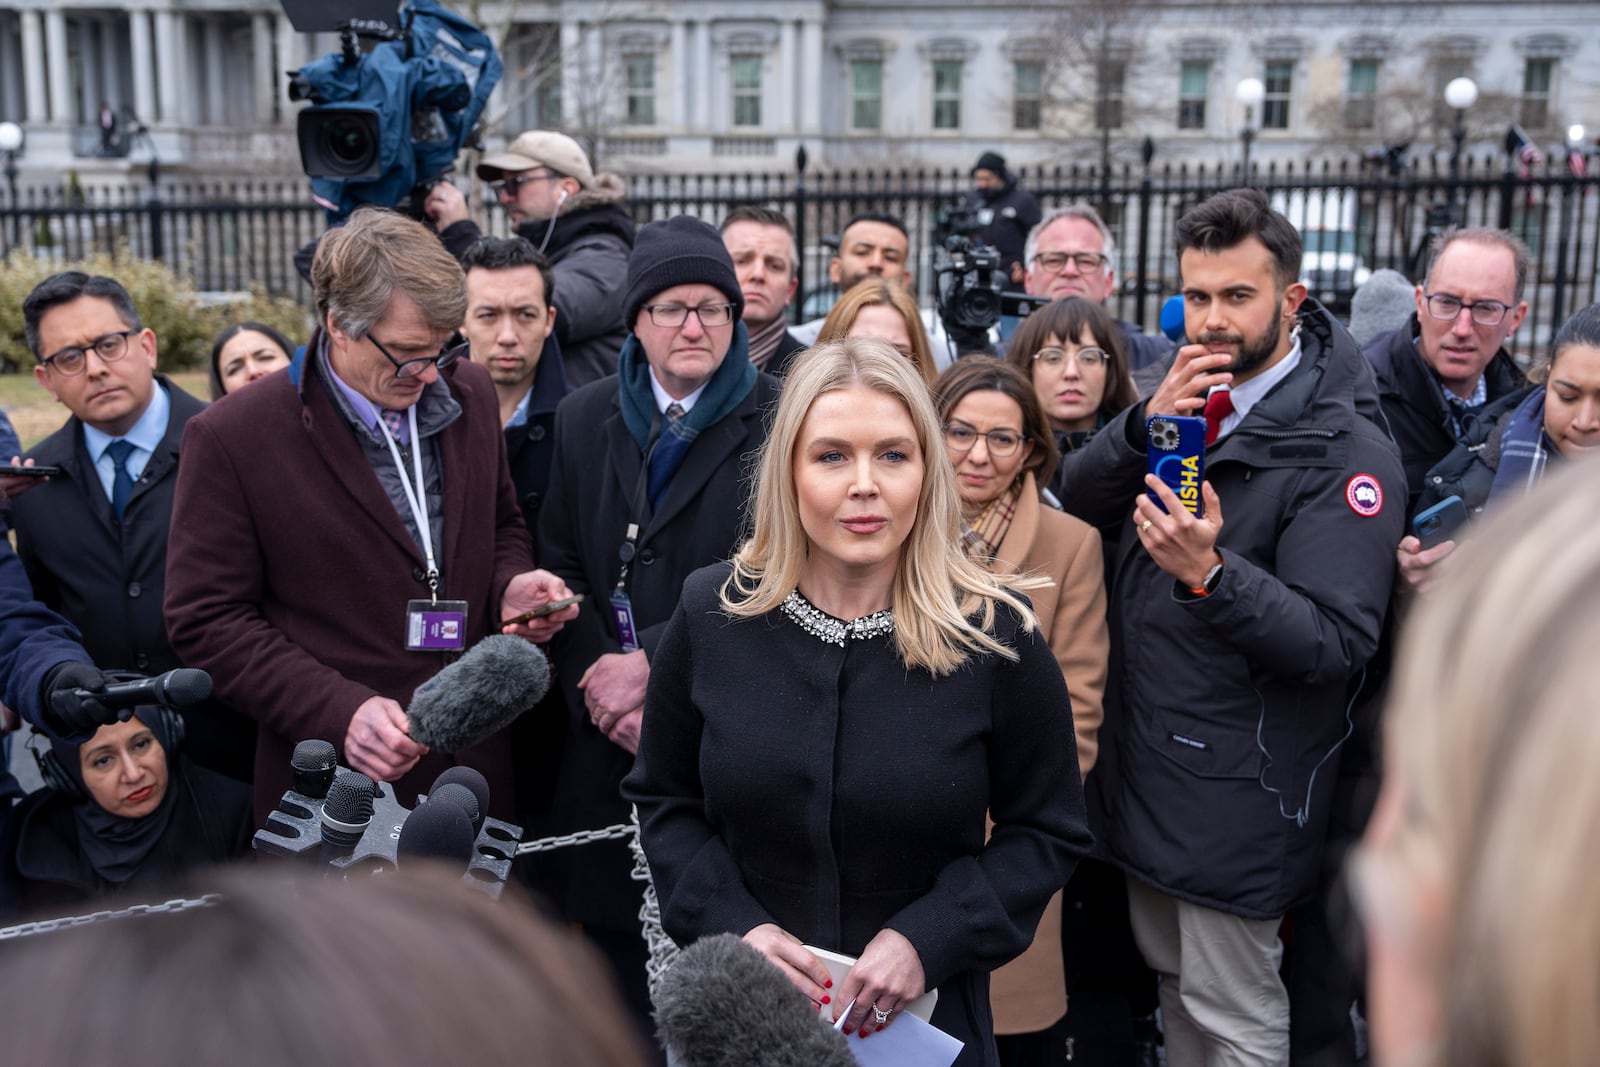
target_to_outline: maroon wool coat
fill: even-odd
[[[214,404],[186,426],[172,516],[164,607],[171,643],[184,663],[211,672],[218,695],[260,725],[254,777],[257,825],[291,784],[289,760],[297,741],[322,737],[342,752],[347,727],[358,706],[376,694],[409,706],[415,688],[456,658],[448,653],[406,651],[404,644],[406,602],[426,596],[425,561],[322,380],[310,348],[299,390],[288,373],[272,375]],[[531,544],[511,480],[492,382],[483,367],[461,360],[442,372],[463,414],[439,434],[444,502],[440,597],[469,602],[467,647],[493,631],[506,585],[514,575],[533,568]],[[431,753],[395,784],[396,796],[408,806],[453,762],[474,766],[490,780],[493,813],[507,819],[513,809],[510,750],[503,733],[454,757]]]

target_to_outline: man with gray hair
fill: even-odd
[[[1057,299],[1079,297],[1103,304],[1116,289],[1116,246],[1110,230],[1092,206],[1079,202],[1051,212],[1028,234],[1024,251],[1026,267],[1025,288],[1029,294]],[[1165,361],[1175,346],[1163,336],[1144,333],[1136,323],[1118,320],[1129,349],[1129,369],[1134,372]]]
[[[463,274],[455,260],[423,225],[392,212],[368,208],[322,238],[313,265],[317,325],[300,368],[270,377],[189,421],[174,503],[164,612],[171,639],[188,665],[211,671],[219,695],[259,724],[254,800],[259,819],[272,809],[288,786],[290,753],[299,740],[318,738],[335,743],[342,762],[410,798],[428,790],[435,776],[456,762],[475,767],[490,780],[493,812],[512,812],[511,762],[504,732],[452,755],[433,753],[410,738],[406,706],[417,687],[486,635],[504,632],[544,642],[578,613],[574,606],[529,623],[503,623],[570,594],[561,579],[533,568],[530,541],[510,476],[496,393],[488,372],[448,345],[467,308]]]

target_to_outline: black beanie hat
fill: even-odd
[[[742,318],[744,298],[731,258],[718,231],[706,222],[688,215],[679,215],[667,220],[648,223],[639,230],[628,263],[623,311],[625,325],[632,332],[641,307],[663,291],[684,284],[705,284],[717,288],[735,305],[734,319]]]
[[[1007,171],[1005,158],[994,151],[987,151],[982,154],[969,173],[974,173],[978,170],[987,170],[1001,177],[1005,176]]]

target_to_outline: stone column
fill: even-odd
[[[275,97],[277,89],[273,64],[273,43],[274,21],[270,14],[258,13],[252,17],[251,30],[254,94],[254,116],[257,126],[269,127],[273,121]]]
[[[206,17],[200,25],[200,42],[203,59],[203,106],[195,109],[198,113],[197,118],[210,125],[226,125],[229,120],[227,105],[227,88],[224,78],[224,42],[220,20],[214,17]]]
[[[50,117],[53,122],[60,125],[71,125],[76,117],[72,105],[68,70],[65,14],[57,8],[44,12],[45,46],[48,57],[48,90]]]
[[[577,20],[568,18],[562,21],[560,28],[561,84],[562,122],[564,126],[573,126],[579,122],[578,102],[580,98],[583,61],[582,57],[583,27]]]
[[[123,97],[124,81],[122,74],[122,39],[121,26],[115,15],[96,19],[99,41],[103,94],[119,114],[122,105],[130,102]]]
[[[818,19],[807,19],[802,24],[801,54],[800,69],[805,72],[807,77],[817,79],[820,86],[824,75],[822,25]],[[797,92],[800,102],[800,126],[803,133],[816,133],[820,126],[820,100],[822,92]]]
[[[19,121],[25,118],[27,105],[26,88],[23,76],[25,64],[21,50],[20,27],[18,12],[10,11],[0,21],[5,26],[0,31],[0,116],[7,120]]]
[[[135,8],[129,11],[129,32],[133,98],[132,105],[140,121],[147,124],[158,121],[156,88],[153,59],[154,50],[149,11]]]
[[[779,54],[777,76],[774,82],[777,93],[777,128],[783,132],[793,132],[799,123],[799,112],[800,80],[797,74],[797,31],[795,21],[786,18],[780,22]]]
[[[49,122],[49,111],[46,84],[46,70],[44,38],[41,13],[36,10],[20,10],[22,56],[26,89],[26,118],[29,125],[41,125]]]
[[[183,109],[181,94],[183,82],[181,74],[187,63],[179,48],[178,25],[179,16],[172,10],[154,11],[156,55],[155,67],[159,77],[159,119],[144,118],[148,122],[160,121],[165,124],[175,124],[182,121]]]
[[[713,132],[713,123],[711,87],[715,76],[714,71],[709,20],[701,20],[695,24],[696,56],[694,66],[695,88],[695,109],[694,120],[698,133],[709,134]]]
[[[682,19],[675,19],[670,25],[670,65],[671,75],[670,113],[658,117],[664,120],[664,125],[687,131],[692,121],[690,90],[690,63],[687,50],[688,44],[687,24]]]
[[[76,34],[78,42],[80,80],[75,118],[82,116],[92,125],[98,127],[98,114],[101,99],[109,99],[109,86],[101,80],[99,59],[106,47],[103,37],[98,31],[100,20],[81,14],[76,20]],[[72,34],[73,26],[67,26],[68,35]]]

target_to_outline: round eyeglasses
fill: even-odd
[[[77,376],[86,370],[88,353],[92,351],[102,362],[107,364],[119,361],[127,355],[129,348],[128,339],[138,330],[124,330],[102,335],[85,346],[75,346],[64,348],[49,357],[40,360],[40,365],[64,376]]]
[[[995,458],[1005,458],[1015,454],[1024,441],[1022,434],[1006,429],[999,429],[981,432],[960,423],[951,423],[943,426],[944,439],[950,448],[963,453],[970,451],[980,437],[985,439],[988,453]]]

